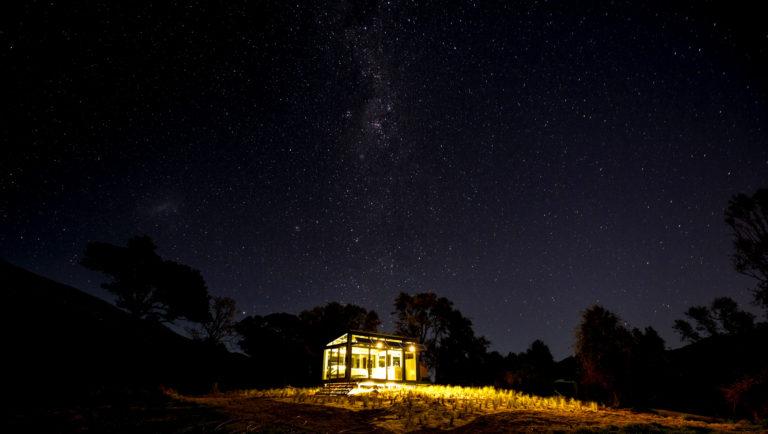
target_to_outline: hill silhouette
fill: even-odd
[[[33,402],[38,407],[42,401],[62,402],[109,397],[124,397],[139,393],[153,393],[161,385],[189,392],[208,392],[215,383],[223,388],[234,385],[245,386],[250,374],[248,356],[232,353],[221,347],[212,347],[180,335],[159,323],[138,319],[103,300],[0,260],[0,288],[2,295],[2,338],[7,377],[6,385],[14,395],[18,404]]]
[[[724,388],[742,379],[756,376],[768,368],[768,328],[765,323],[760,323],[754,330],[736,335],[721,335],[711,336],[685,346],[667,352],[668,364],[664,373],[660,373],[666,380],[662,382],[666,387],[659,391],[657,402],[662,407],[707,414],[728,415],[733,412],[732,404],[727,403],[723,393]],[[761,398],[759,405],[765,405],[766,400]]]

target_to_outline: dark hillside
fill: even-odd
[[[748,376],[756,376],[768,368],[768,329],[762,323],[753,331],[739,335],[718,335],[706,338],[681,348],[668,351],[668,359],[667,386],[659,400],[659,404],[664,407],[707,414],[729,415],[730,409],[723,396],[722,388]]]
[[[6,386],[20,399],[69,400],[96,396],[106,393],[124,394],[156,390],[160,384],[192,392],[209,391],[215,382],[225,388],[248,379],[248,357],[218,348],[208,347],[180,335],[160,324],[137,319],[106,302],[72,287],[55,282],[0,260],[0,289],[3,300],[1,311],[3,352],[6,369]]]

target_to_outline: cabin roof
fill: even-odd
[[[388,347],[404,347],[407,345],[416,345],[421,349],[424,347],[417,341],[419,340],[410,337],[392,334],[357,330],[350,330],[327,344],[326,346],[334,346],[346,343],[349,335],[353,336],[354,343],[367,344],[373,344],[380,341],[385,341]]]

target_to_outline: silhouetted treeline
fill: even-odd
[[[416,338],[426,346],[425,360],[437,383],[470,385],[475,384],[488,384],[491,377],[484,367],[488,362],[487,349],[489,345],[488,340],[481,336],[476,336],[470,319],[466,317],[445,297],[439,297],[433,293],[423,293],[412,295],[400,293],[395,300],[396,333]]]
[[[498,352],[492,352],[489,356],[489,371],[494,374],[493,383],[497,387],[510,389],[543,396],[555,394],[554,382],[558,379],[558,368],[548,347],[540,340],[534,340],[526,351],[518,353],[508,353],[504,358]]]
[[[578,364],[578,373],[583,395],[592,399],[609,403],[614,406],[625,405],[645,406],[651,402],[659,389],[661,378],[659,374],[665,364],[665,345],[663,340],[653,328],[649,327],[642,331],[636,328],[629,330],[618,316],[596,304],[585,311],[576,333],[575,353]]]
[[[240,337],[239,344],[241,349],[250,356],[255,370],[259,376],[259,382],[264,386],[287,385],[303,385],[319,383],[321,376],[323,349],[327,343],[350,330],[377,331],[380,321],[377,313],[355,305],[332,302],[294,315],[287,313],[276,313],[263,316],[250,316],[240,321],[235,327]]]
[[[664,342],[652,328],[630,330],[617,315],[600,306],[592,306],[583,313],[581,322],[577,330],[576,351],[577,371],[581,397],[614,405],[650,408],[667,408],[696,413],[764,419],[768,414],[768,324],[762,323],[723,329],[723,317],[715,315],[702,324],[697,320],[696,330],[708,332],[706,336],[695,339],[693,343],[675,350],[664,350]],[[732,299],[718,298],[714,304],[729,306],[727,312],[741,312]],[[680,331],[684,338],[689,331]]]
[[[441,384],[468,385],[493,385],[546,395],[554,393],[553,382],[556,375],[556,365],[548,348],[542,341],[535,341],[527,351],[502,357],[498,352],[488,352],[489,340],[475,334],[471,321],[455,308],[450,300],[432,293],[409,294],[401,293],[395,300],[396,333],[412,337],[426,346],[424,357],[434,381]],[[256,371],[260,373],[264,385],[287,385],[317,384],[321,378],[322,352],[327,343],[349,330],[354,329],[376,331],[380,323],[378,315],[359,306],[330,303],[295,315],[284,313],[247,317],[237,324],[241,349],[251,357]]]
[[[718,297],[708,306],[692,306],[684,314],[689,320],[677,319],[672,327],[679,333],[683,341],[696,342],[705,337],[714,336],[722,334],[733,335],[748,333],[755,327],[755,316],[748,312],[741,310],[733,299],[726,297]],[[693,321],[693,325],[689,321]]]
[[[664,394],[659,402],[660,406],[680,409],[700,413],[753,418],[757,420],[768,418],[768,323],[758,323],[753,330],[738,334],[720,334],[705,338],[686,346],[668,352],[669,364],[666,371]]]

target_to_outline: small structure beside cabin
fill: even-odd
[[[388,334],[360,331],[349,331],[326,345],[323,358],[323,370],[322,380],[327,383],[334,382],[360,382],[364,381],[385,382],[418,382],[426,379],[428,374],[421,357],[425,347],[412,338]]]

